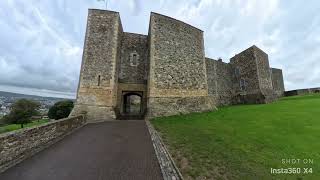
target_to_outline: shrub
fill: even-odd
[[[60,101],[56,103],[49,109],[48,116],[51,119],[59,119],[68,117],[70,113],[74,106],[74,105],[73,101],[69,100],[63,100],[65,101]]]

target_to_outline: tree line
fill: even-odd
[[[8,124],[20,124],[22,129],[24,125],[25,124],[30,123],[33,116],[39,116],[40,114],[39,110],[40,106],[40,103],[32,100],[26,99],[19,99],[12,104],[10,108],[10,113],[4,116],[1,120],[3,123]],[[57,120],[59,119],[68,117],[70,113],[74,106],[74,105],[73,101],[69,100],[65,100],[57,102],[53,105],[53,106],[49,108],[48,114],[48,118]]]

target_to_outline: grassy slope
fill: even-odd
[[[185,177],[190,178],[209,177],[217,179],[285,179],[320,179],[320,95],[309,95],[284,98],[277,102],[271,104],[259,105],[247,105],[224,107],[214,112],[158,118],[152,120],[152,123],[161,134],[166,144],[168,144],[171,153]],[[295,175],[275,175],[271,176],[270,168],[286,168],[288,167],[313,167],[313,173],[307,175],[303,174]],[[298,164],[293,165],[281,164],[281,158],[300,158],[298,159],[310,158],[314,160],[314,163],[310,165]]]
[[[0,127],[0,133],[3,133],[16,130],[21,129],[21,125],[19,124],[11,124],[9,125],[8,125]],[[30,122],[32,123],[24,124],[24,128],[29,127],[30,127],[42,124],[48,122],[49,122],[49,120],[44,119],[37,121],[37,120]]]

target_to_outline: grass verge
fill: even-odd
[[[3,133],[16,130],[21,129],[21,125],[19,124],[9,124],[11,125],[7,125],[0,127],[0,134]],[[25,124],[24,123],[24,128],[30,127],[42,124],[49,122],[50,121],[46,119],[42,119],[40,120],[35,120],[29,123]]]
[[[169,146],[169,150],[186,179],[279,179],[320,179],[320,95],[308,95],[303,96],[285,97],[278,101],[270,104],[254,105],[244,105],[224,107],[216,111],[205,113],[197,113],[186,115],[156,118],[150,121],[160,133],[165,143]],[[271,168],[301,168],[300,174],[271,174]],[[299,163],[283,163],[283,159],[299,159]],[[304,168],[312,168],[312,172],[304,173]],[[308,159],[308,163],[303,162],[304,159]]]

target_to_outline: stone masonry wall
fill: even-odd
[[[316,88],[312,88],[304,89],[299,89],[295,90],[285,91],[284,95],[287,96],[303,95],[316,93],[320,93],[320,87]]]
[[[236,100],[239,103],[266,103],[274,101],[276,97],[273,91],[270,68],[268,59],[268,55],[261,50],[257,46],[253,46],[249,48],[231,58],[230,62],[234,68],[239,70],[239,75],[236,77],[239,82],[239,86],[241,80],[244,80],[244,89],[239,88],[239,91]]]
[[[193,110],[187,107],[189,103],[194,103],[195,99],[199,98],[197,101],[195,110],[207,110],[212,109],[212,105],[209,104],[209,101],[202,101],[203,97],[208,97],[208,91],[204,51],[203,32],[200,30],[182,22],[163,15],[151,13],[149,33],[150,57],[149,79],[148,83],[149,89],[149,98],[148,103],[150,115],[153,116],[166,109],[171,111],[168,115],[174,113],[176,114],[192,112]],[[182,102],[179,106],[176,103],[180,97]],[[172,101],[167,98],[172,98],[176,100]]]
[[[244,79],[246,83],[244,91],[239,89],[238,92],[240,94],[255,94],[260,93],[259,83],[257,71],[257,66],[255,58],[255,55],[252,47],[249,48],[236,55],[230,59],[230,62],[236,70],[237,68],[239,72],[239,75],[237,76],[239,87],[240,87],[240,79]]]
[[[215,60],[208,58],[206,58],[207,75],[208,81],[207,79],[208,85],[208,92],[210,97],[213,98],[216,103],[217,106],[222,106],[229,105],[233,104],[233,100],[235,92],[234,85],[234,70],[231,64],[220,61]]]
[[[254,52],[253,47],[251,47],[241,52],[230,59],[230,64],[234,67],[235,73],[235,81],[234,79],[235,93],[234,100],[236,104],[257,103],[262,103],[263,101],[262,95],[260,90],[258,76],[257,68],[256,59]],[[244,88],[241,89],[240,84],[242,80],[244,84]]]
[[[119,68],[120,56],[120,47],[122,35],[122,27],[119,13],[110,11],[89,9],[86,34],[84,47],[83,58],[81,67],[80,78],[76,103],[75,107],[70,116],[74,116],[84,111],[87,112],[88,118],[93,121],[103,119],[115,118],[115,114],[113,110],[116,105],[116,101],[118,74],[117,72]]]
[[[164,98],[166,97],[158,98],[150,98],[148,99],[149,103],[148,110],[148,118],[155,117],[168,116],[180,114],[187,114],[193,112],[201,112],[210,111],[214,109],[215,108],[214,103],[208,96],[201,96],[199,97],[172,97]]]
[[[223,61],[216,61],[217,77],[217,88],[218,102],[218,106],[222,106],[229,105],[233,104],[233,100],[235,92],[233,81],[234,81],[234,72],[233,68],[230,64],[222,62]]]
[[[144,35],[129,33],[123,33],[122,43],[121,48],[121,59],[119,75],[119,81],[122,83],[146,84],[147,78],[147,56],[148,50],[147,41],[147,37],[148,36]],[[133,55],[137,56],[135,57],[137,58],[133,59]]]
[[[208,94],[211,96],[217,96],[217,77],[217,66],[216,68],[217,61],[213,59],[207,58],[205,58],[206,62],[207,81],[208,85]]]
[[[207,79],[208,89],[208,96],[216,106],[220,106],[219,105],[217,90],[217,78],[218,78],[217,74],[216,65],[216,61],[212,59],[208,58],[205,58],[206,66]]]
[[[81,115],[76,117],[68,118],[56,121],[50,122],[46,124],[35,127],[27,128],[21,130],[5,133],[0,135],[0,173],[29,157],[59,140],[66,135],[70,133],[74,130],[82,126],[86,123],[85,116]]]
[[[269,64],[268,55],[256,46],[251,47],[254,51],[256,59],[258,76],[259,84],[260,89],[262,93],[266,98],[266,99],[268,102],[272,101],[276,98],[273,90],[272,83],[271,72]]]
[[[273,90],[279,98],[280,97],[284,95],[285,88],[284,90],[284,84],[282,71],[281,69],[271,68],[272,78],[272,82]]]
[[[101,77],[100,82],[100,87],[111,87],[114,76],[113,72],[115,71],[115,65],[114,63],[116,59],[118,45],[117,41],[118,35],[119,14],[114,12],[98,10],[89,10],[87,25],[86,36],[83,55],[82,69],[81,72],[80,87],[98,87],[98,75],[102,76]]]
[[[281,93],[283,86],[283,81],[277,71],[273,76],[269,66],[268,55],[254,45],[231,58],[230,63],[205,58],[204,47],[203,31],[176,19],[155,13],[151,13],[148,36],[138,34],[123,32],[119,13],[111,11],[89,9],[86,35],[76,103],[70,117],[86,112],[91,122],[116,118],[116,113],[119,114],[123,105],[122,97],[124,93],[136,91],[143,95],[144,108],[147,112],[148,117],[172,115],[183,113],[206,111],[214,109],[215,105],[219,106],[243,103],[265,103],[273,101]],[[277,81],[272,81],[272,76],[276,77]]]
[[[184,89],[186,88],[192,90],[207,90],[207,85],[206,80],[204,55],[203,38],[203,32],[182,22],[175,20],[174,19],[153,13],[151,16],[151,45],[154,49],[152,56],[154,65],[152,67],[154,75],[154,84],[156,89]]]

